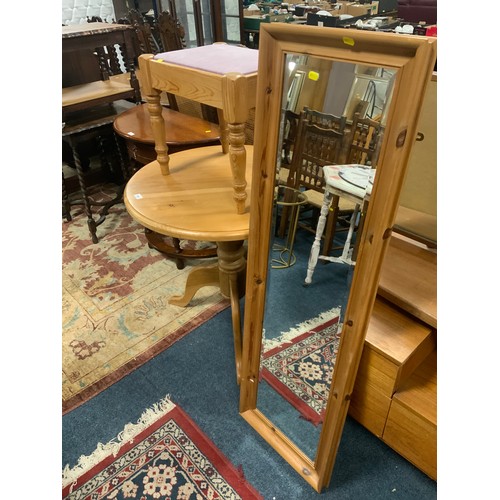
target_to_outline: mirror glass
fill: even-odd
[[[257,406],[261,412],[313,461],[315,456],[331,382],[355,265],[356,253],[355,244],[357,231],[361,231],[362,211],[354,216],[355,231],[351,240],[350,263],[318,261],[311,284],[304,286],[308,262],[324,190],[318,186],[313,200],[314,191],[301,185],[289,172],[307,164],[303,148],[297,147],[300,116],[308,109],[344,118],[341,125],[332,122],[326,127],[337,129],[342,141],[342,150],[335,163],[327,160],[326,164],[361,164],[367,170],[376,168],[396,72],[389,68],[365,66],[304,55],[288,54],[286,58],[280,131],[280,150],[276,152],[277,161],[275,199],[273,211],[272,242],[270,253]],[[344,206],[341,202],[331,256],[342,256],[353,212],[354,204]],[[361,154],[354,154],[351,146],[364,119],[374,120],[375,124],[362,138],[366,147]]]

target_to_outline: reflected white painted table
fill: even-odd
[[[322,206],[317,226],[315,239],[311,249],[305,281],[306,285],[310,284],[318,259],[344,264],[353,265],[351,243],[361,205],[368,200],[371,193],[376,170],[364,165],[354,164],[347,165],[334,165],[322,167],[326,184]],[[348,234],[340,257],[335,257],[319,255],[321,238],[323,234],[329,209],[333,196],[344,197],[356,204],[351,219]]]

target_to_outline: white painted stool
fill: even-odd
[[[364,165],[354,164],[338,165],[324,166],[325,189],[323,202],[317,226],[314,242],[311,249],[305,281],[306,285],[310,284],[318,259],[351,265],[356,264],[352,259],[351,242],[361,205],[370,198],[376,170]],[[351,217],[349,231],[340,257],[319,256],[321,239],[323,234],[329,209],[334,195],[340,197],[347,198],[355,204],[355,208]]]

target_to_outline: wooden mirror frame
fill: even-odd
[[[240,400],[240,414],[318,493],[328,486],[332,472],[362,352],[365,337],[376,295],[381,265],[391,234],[410,151],[417,135],[417,122],[427,84],[430,80],[436,57],[436,39],[410,35],[271,23],[260,27],[260,35],[253,173],[251,199],[250,232],[248,250]],[[257,408],[257,398],[271,235],[273,203],[282,101],[285,58],[289,53],[397,69],[382,147],[377,165],[377,174],[364,226],[334,372],[316,455],[314,462]]]

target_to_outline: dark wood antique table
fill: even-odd
[[[77,74],[67,78],[71,86],[63,86],[63,114],[104,102],[110,102],[120,99],[133,99],[136,103],[140,101],[139,83],[136,76],[134,60],[136,53],[136,36],[133,26],[97,22],[62,27],[62,53],[64,62],[78,58],[85,53],[97,56],[98,64],[94,65],[99,71],[94,71],[90,81],[85,67],[81,72],[75,67],[70,68]],[[117,45],[123,62],[123,68],[119,68],[120,58],[116,49]],[[71,58],[71,53],[75,53],[75,58]],[[95,78],[98,73],[101,78]]]
[[[167,108],[163,108],[162,115],[165,121],[165,141],[168,147],[169,154],[188,149],[219,144],[220,140],[219,127],[214,123]],[[114,130],[126,142],[129,157],[141,165],[149,163],[156,160],[156,155],[154,139],[147,104],[141,104],[117,116],[114,122]]]
[[[123,184],[128,178],[128,163],[122,154],[113,129],[113,121],[117,115],[140,101],[141,97],[134,62],[136,51],[135,32],[131,26],[97,22],[62,27],[63,80],[62,103],[63,141],[70,146],[79,186],[79,198],[71,201],[67,195],[63,175],[63,214],[67,220],[71,220],[70,205],[82,204],[85,209],[90,234],[94,243],[98,242],[96,231],[98,225],[103,222],[110,207],[122,199]],[[109,171],[110,156],[115,157],[120,164],[121,178],[115,199],[103,205],[90,197],[87,189],[88,180],[78,150],[78,145],[90,140],[96,141],[101,145],[105,141],[115,147],[107,159],[101,146],[101,169]],[[88,64],[79,68],[78,61],[83,54],[88,55],[85,60]],[[96,220],[92,211],[92,206],[102,206]],[[69,61],[73,63],[68,67],[63,66]],[[69,86],[65,86],[65,82],[70,82]]]
[[[97,227],[103,223],[110,208],[117,203],[122,202],[124,183],[129,177],[128,165],[113,129],[113,121],[119,114],[128,109],[135,104],[121,100],[73,113],[63,125],[62,136],[71,148],[79,187],[79,196],[71,200],[66,191],[66,183],[63,176],[63,215],[67,221],[71,221],[71,205],[83,205],[87,219],[88,227],[93,243],[98,243],[97,232]],[[78,145],[95,137],[98,141],[101,160],[101,168],[111,175],[111,162],[114,166],[118,165],[118,172],[114,172],[120,177],[119,184],[116,194],[110,201],[104,202],[95,201],[89,194],[88,183],[78,149]],[[96,220],[92,211],[92,206],[101,207]],[[104,145],[106,141],[111,147],[105,149]]]

